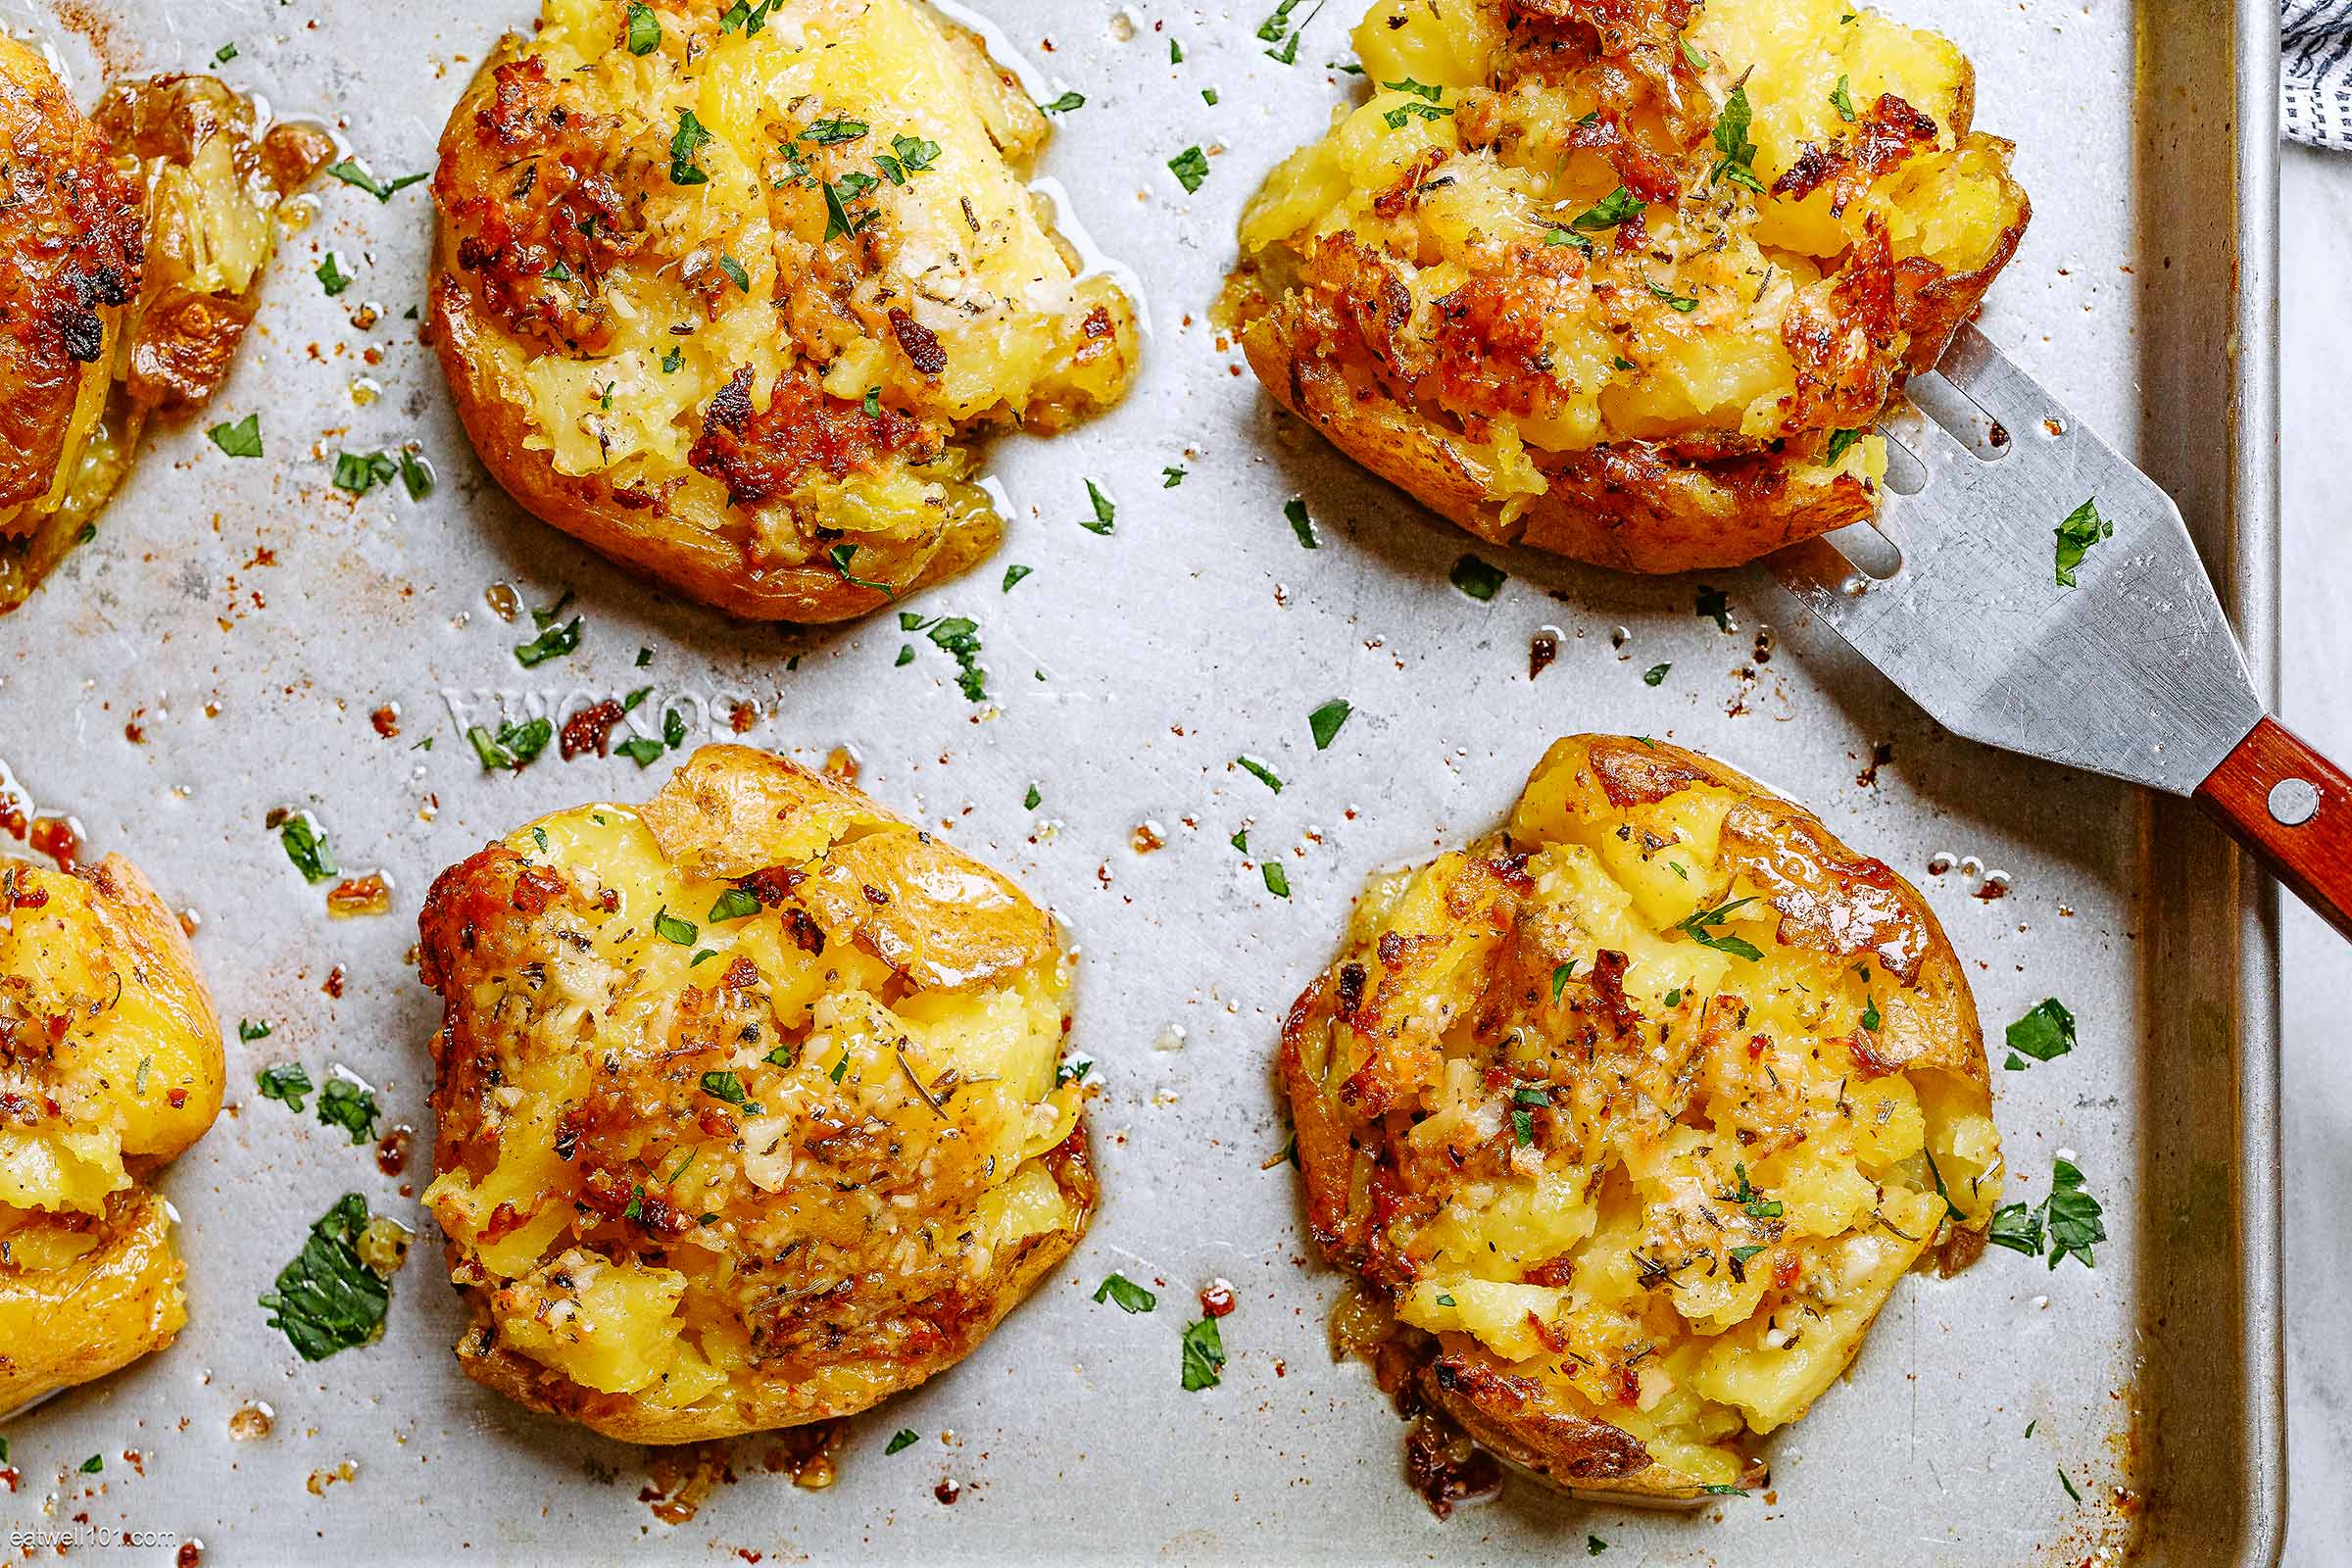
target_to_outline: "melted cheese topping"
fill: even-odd
[[[1275,171],[1245,212],[1240,240],[1272,293],[1291,286],[1319,242],[1352,235],[1404,289],[1395,303],[1359,297],[1340,310],[1396,312],[1394,343],[1375,352],[1392,373],[1429,356],[1411,399],[1459,417],[1485,457],[1492,499],[1527,498],[1547,488],[1525,448],[1567,454],[1617,441],[1716,434],[1773,443],[1796,435],[1813,467],[1876,481],[1884,472],[1884,445],[1874,434],[1825,447],[1831,427],[1866,428],[1881,407],[1817,407],[1796,396],[1805,378],[1787,339],[1791,322],[1855,313],[1836,292],[1841,272],[1876,229],[1894,260],[1959,274],[1985,264],[2025,208],[2007,173],[2007,144],[1968,132],[1969,68],[1949,42],[1838,0],[1710,0],[1678,35],[1663,5],[1627,7],[1635,41],[1603,35],[1617,72],[1581,71],[1544,54],[1532,17],[1507,29],[1498,0],[1378,0],[1353,35],[1372,94]],[[1934,135],[1849,193],[1833,180],[1804,192],[1770,193],[1808,149],[1841,153],[1861,139],[1883,93],[1934,118]],[[1595,210],[1629,194],[1594,122],[1621,127],[1670,188],[1600,219]],[[1752,185],[1728,172],[1711,131],[1737,87],[1749,107]],[[1891,365],[1904,344],[1874,329],[1869,356]],[[1465,340],[1455,323],[1493,311],[1495,319]],[[1347,283],[1314,278],[1341,299]]]
[[[1595,779],[1592,754],[1633,742],[1572,741],[1546,756],[1502,834],[1375,882],[1359,905],[1332,978],[1337,1015],[1299,1043],[1329,1110],[1358,1149],[1347,1206],[1368,1238],[1367,1277],[1390,1290],[1396,1317],[1455,1348],[1474,1345],[1573,1411],[1633,1433],[1658,1461],[1704,1484],[1734,1484],[1746,1463],[1727,1439],[1794,1421],[1842,1370],[1899,1276],[1957,1229],[1983,1230],[2001,1193],[2001,1165],[1973,1010],[1955,965],[1945,969],[1890,902],[1872,907],[1876,862],[1784,875],[1808,853],[1731,786],[1685,779],[1661,800],[1619,806]],[[1359,1152],[1388,1142],[1383,1173]]]
[[[847,794],[789,814],[756,850],[730,840],[785,895],[761,904],[727,877],[697,874],[702,848],[659,836],[640,809],[607,804],[549,815],[504,840],[534,879],[554,873],[570,891],[451,998],[497,1057],[495,1087],[474,1086],[466,1143],[496,1156],[447,1170],[424,1197],[464,1258],[457,1279],[487,1286],[499,1342],[593,1390],[673,1410],[725,1396],[730,1380],[785,1384],[809,1414],[859,1407],[904,1379],[891,1363],[920,1350],[923,1314],[984,1290],[1003,1257],[1029,1238],[1082,1224],[1043,1161],[1078,1124],[1080,1088],[1056,1082],[1070,971],[1050,939],[965,976],[931,960],[958,950],[953,937],[923,947],[891,919],[1045,922],[1010,887]]]

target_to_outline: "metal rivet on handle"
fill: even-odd
[[[2275,820],[2285,826],[2300,826],[2310,821],[2317,813],[2320,804],[2320,793],[2314,784],[2304,778],[2290,777],[2274,784],[2268,795],[2268,808]]]

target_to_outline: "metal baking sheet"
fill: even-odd
[[[1373,1561],[1578,1556],[1592,1537],[1620,1563],[2266,1563],[2281,1526],[2272,904],[2192,812],[1944,737],[1754,571],[1644,582],[1494,551],[1511,580],[1490,604],[1446,584],[1466,542],[1273,414],[1209,319],[1238,211],[1263,172],[1345,97],[1346,0],[1308,18],[1295,68],[1267,60],[1255,7],[986,0],[1051,83],[1083,91],[1045,166],[1141,280],[1152,332],[1144,379],[1116,414],[1049,444],[1007,440],[994,458],[1014,520],[999,560],[908,607],[977,619],[993,703],[966,704],[945,658],[884,616],[829,632],[751,627],[679,604],[515,511],[475,466],[416,328],[430,210],[420,187],[384,203],[330,185],[270,277],[261,324],[215,416],[262,415],[268,461],[227,463],[194,427],[160,431],[97,534],[0,634],[0,752],[39,807],[74,813],[97,850],[125,850],[203,923],[196,945],[229,1030],[231,1109],[163,1184],[180,1212],[194,1320],[171,1350],[5,1424],[20,1481],[0,1501],[9,1528],[200,1540],[205,1562],[677,1559]],[[520,1412],[457,1374],[458,1298],[437,1280],[431,1233],[400,1279],[383,1343],[306,1366],[253,1304],[317,1213],[346,1190],[420,1226],[420,1185],[250,1090],[263,1061],[353,1070],[423,1135],[433,1005],[405,957],[433,873],[529,814],[597,798],[640,799],[659,778],[618,758],[484,775],[460,734],[481,712],[617,695],[648,681],[704,720],[810,760],[851,748],[871,790],[1018,875],[1068,921],[1085,954],[1077,1040],[1099,1060],[1103,1209],[1079,1253],[968,1362],[857,1423],[830,1491],[796,1489],[749,1439],[690,1522],[664,1524],[647,1503],[648,1453]],[[1922,885],[1965,958],[1992,1030],[2053,993],[2082,1020],[2075,1055],[1995,1078],[2016,1189],[2037,1200],[2057,1151],[2073,1150],[2116,1233],[2091,1272],[1994,1252],[1956,1282],[1906,1282],[1844,1385],[1771,1445],[1773,1493],[1679,1515],[1587,1506],[1520,1483],[1440,1524],[1401,1480],[1398,1424],[1361,1367],[1332,1362],[1323,1320],[1339,1281],[1308,1258],[1267,1063],[1282,1010],[1328,952],[1364,874],[1484,828],[1553,735],[1587,727],[1669,735],[1764,776]],[[1959,37],[1979,67],[1980,123],[2013,137],[2037,218],[1984,318],[1994,339],[2174,489],[2267,678],[2275,661],[2272,28],[2268,2],[1890,0],[1889,10]],[[0,0],[0,16],[53,44],[87,100],[102,70],[219,69],[287,112],[328,118],[380,174],[427,169],[443,115],[501,25],[528,24],[525,3]],[[344,864],[393,878],[393,916],[331,923],[263,824],[273,807],[313,810]],[[535,607],[570,590],[588,625],[582,652],[525,677],[484,591],[505,581]],[[1239,1292],[1222,1388],[1178,1387],[1180,1305],[1219,1275]],[[417,440],[442,476],[426,502],[332,490],[333,456]],[[1163,1310],[1131,1318],[1086,1298],[1109,1268],[1160,1285]],[[1241,827],[1289,870],[1285,903],[1227,841]],[[1356,717],[1318,755],[1305,715],[1338,695]],[[1199,141],[1213,172],[1188,198],[1163,163]],[[1734,634],[1691,613],[1700,581],[1730,591]],[[1116,533],[1085,532],[1087,476],[1118,503]],[[357,283],[330,300],[309,274],[330,247]],[[235,1442],[231,1414],[258,1401],[274,1411],[271,1436]],[[1303,496],[1321,544],[1302,551],[1281,508]],[[1531,681],[1529,639],[1549,627],[1561,657]],[[1288,781],[1278,797],[1232,762],[1247,752]]]

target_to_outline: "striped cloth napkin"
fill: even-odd
[[[2330,148],[2352,150],[2352,0],[2282,0],[2281,128],[2293,140]]]

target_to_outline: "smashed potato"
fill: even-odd
[[[1281,1058],[1318,1247],[1361,1281],[1342,1335],[1493,1451],[1573,1489],[1670,1499],[1763,1480],[1742,1439],[1794,1422],[1852,1361],[1867,1328],[1906,1270],[1931,1260],[1950,1273],[1980,1255],[2004,1176],[1978,1016],[1960,963],[1921,896],[1882,862],[1853,855],[1811,815],[1718,763],[1664,743],[1583,735],[1553,745],[1500,831],[1426,865],[1378,877],[1357,906],[1338,959],[1298,999],[1285,1026]]]
[[[95,1379],[171,1343],[187,1318],[167,1203],[142,1181],[202,1137],[221,1105],[224,1067],[220,1025],[178,921],[131,863],[112,855],[94,868],[70,874],[13,858],[0,858],[0,1415],[60,1387]]]
[[[2009,173],[2009,144],[1972,129],[1973,75],[1951,43],[1838,0],[1377,0],[1354,34],[1371,97],[1275,171],[1245,212],[1238,309],[1247,357],[1271,392],[1351,457],[1477,536],[1645,573],[1731,565],[1872,514],[1886,458],[1873,426],[1910,374],[1930,368],[2019,244],[2030,208]]]
[[[973,36],[915,0],[778,0],[751,11],[716,0],[547,0],[535,34],[503,40],[448,122],[433,190],[442,220],[431,304],[435,340],[464,420],[488,469],[531,513],[691,596],[746,617],[818,622],[850,618],[969,566],[996,546],[1003,522],[975,476],[972,439],[998,425],[1051,431],[1117,400],[1133,370],[1138,338],[1132,304],[1108,277],[1087,273],[1021,174],[1048,135],[1043,116]]]
[[[125,474],[143,425],[154,412],[181,415],[202,407],[220,383],[257,304],[257,277],[274,250],[277,203],[310,179],[334,151],[323,131],[291,122],[261,128],[252,104],[210,76],[167,75],[114,84],[85,118],[38,53],[0,34],[0,614],[19,606],[77,541]]]
[[[472,1300],[472,1323],[457,1349],[466,1373],[524,1403],[629,1441],[676,1444],[851,1414],[961,1359],[1078,1240],[1096,1201],[1077,1083],[1059,1069],[1071,967],[1051,918],[1009,882],[847,787],[757,750],[713,745],[698,751],[643,808],[602,804],[554,814],[509,835],[438,878],[420,919],[424,978],[443,996],[446,1021],[435,1039],[438,1177],[424,1197],[447,1236],[450,1274]]]

